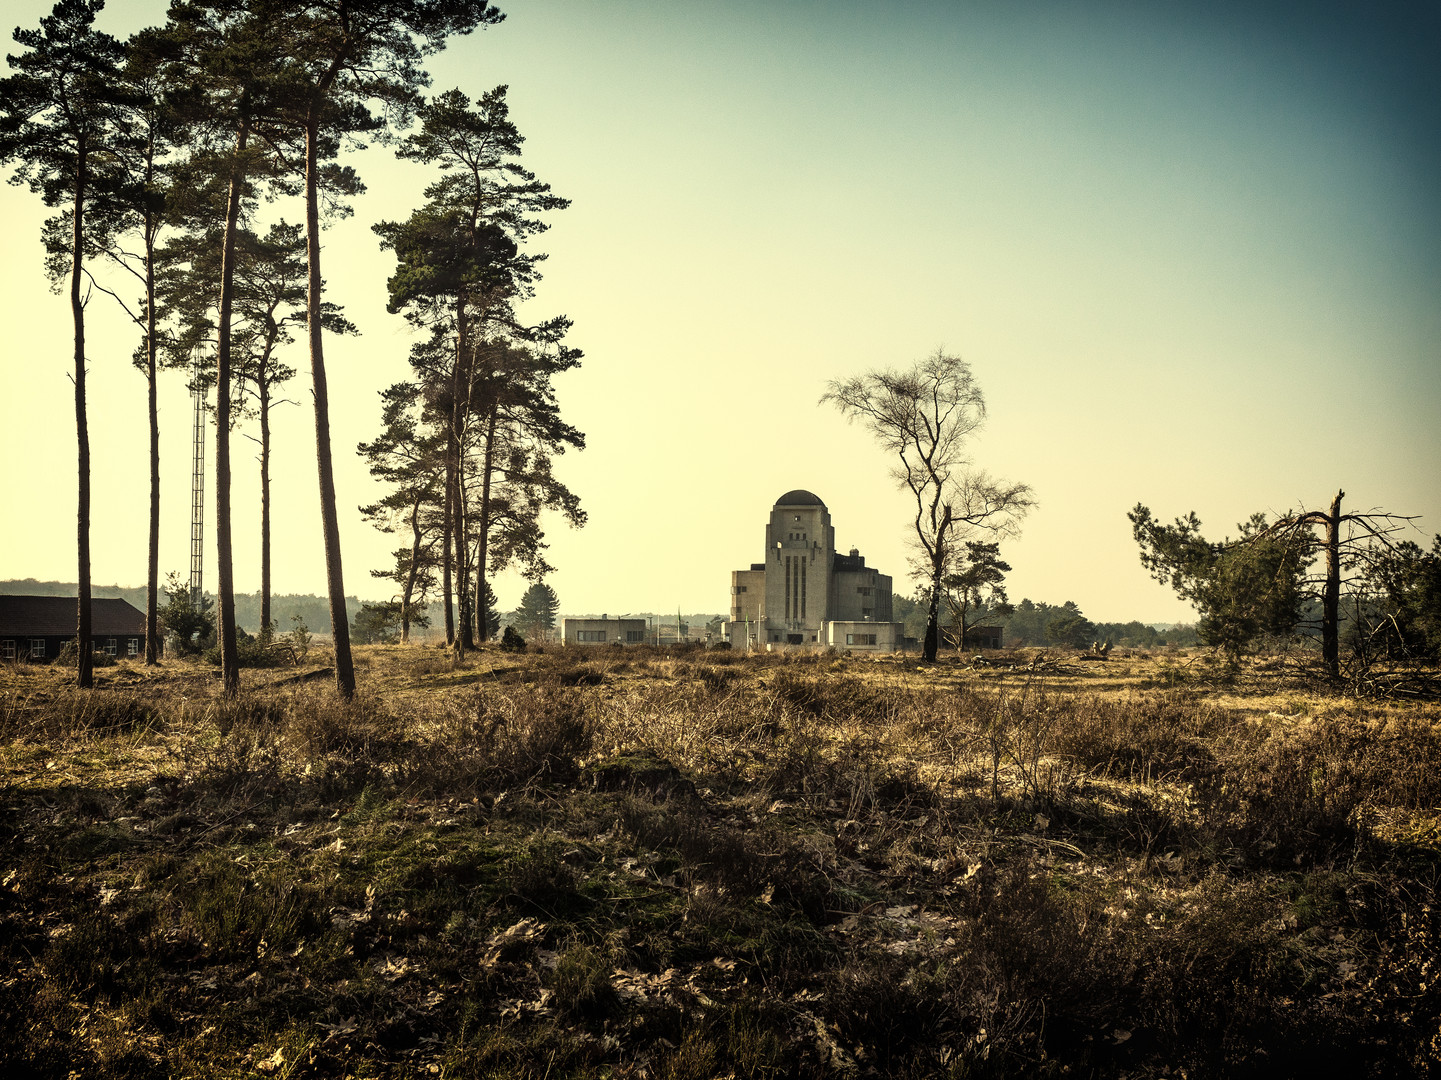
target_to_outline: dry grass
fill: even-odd
[[[57,669],[0,668],[0,960],[0,1059],[27,1076],[862,1076],[1427,1074],[1441,1066],[1441,996],[1434,973],[1437,872],[1441,862],[1441,710],[1350,701],[1271,661],[1228,671],[1200,656],[1121,656],[1104,663],[1027,652],[988,665],[644,650],[473,655],[460,669],[434,647],[359,649],[363,694],[351,704],[293,671],[248,672],[242,697],[222,702],[209,669],[182,663],[104,668],[92,694],[67,689]]]

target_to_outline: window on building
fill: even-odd
[[[16,642],[12,639],[0,640],[0,660],[14,660],[16,657]]]
[[[846,645],[869,646],[875,646],[877,643],[877,635],[873,633],[871,634],[846,634]]]
[[[863,596],[868,596],[872,595],[872,587],[857,587],[857,593]]]
[[[44,658],[46,655],[46,644],[45,639],[41,638],[29,640],[29,654],[31,658],[36,659]]]
[[[644,638],[644,631],[638,630],[628,630],[626,633],[626,639],[627,643],[641,643]]]
[[[128,639],[127,644],[127,655],[132,658],[138,656],[139,652],[139,639],[133,637]]]
[[[107,638],[104,650],[105,654],[111,657],[117,656],[118,650],[118,646],[117,639],[113,638]]]
[[[804,619],[806,615],[807,585],[807,562],[803,556],[788,556],[785,561],[786,576],[785,581],[785,618],[789,620]]]
[[[581,643],[604,643],[607,639],[606,630],[579,630],[577,633],[577,641]]]

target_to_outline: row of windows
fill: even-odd
[[[804,532],[793,532],[788,534],[788,539],[792,541],[805,541],[808,535]]]
[[[846,634],[846,645],[875,646],[877,643],[877,635],[873,633],[867,634]]]
[[[607,630],[577,630],[576,635],[577,643],[603,643],[607,641]],[[642,643],[644,639],[644,630],[626,630],[624,634],[626,643]]]
[[[785,619],[790,620],[806,618],[807,564],[803,556],[786,556],[785,561]]]
[[[28,639],[28,656],[32,659],[46,659],[46,639],[42,638]],[[0,640],[0,660],[14,660],[17,656],[17,641],[13,639]],[[103,645],[96,641],[96,649],[112,657],[119,656],[119,643],[117,638],[106,638]],[[126,638],[126,656],[133,658],[139,655],[139,638]]]

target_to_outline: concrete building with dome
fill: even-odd
[[[825,648],[862,652],[892,652],[900,646],[902,628],[892,620],[892,578],[867,565],[856,548],[839,555],[828,509],[818,496],[800,488],[782,495],[771,509],[765,535],[764,560],[732,572],[730,618],[722,630],[733,648],[776,650],[790,648],[818,649]]]

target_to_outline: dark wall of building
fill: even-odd
[[[47,663],[56,659],[67,644],[75,640],[74,636],[50,636],[37,637],[12,637],[0,638],[0,660],[22,660]],[[120,636],[98,635],[92,640],[95,652],[111,655],[118,659],[143,657],[144,639],[138,636]],[[36,651],[33,647],[35,641],[43,642],[43,655],[34,655]]]

